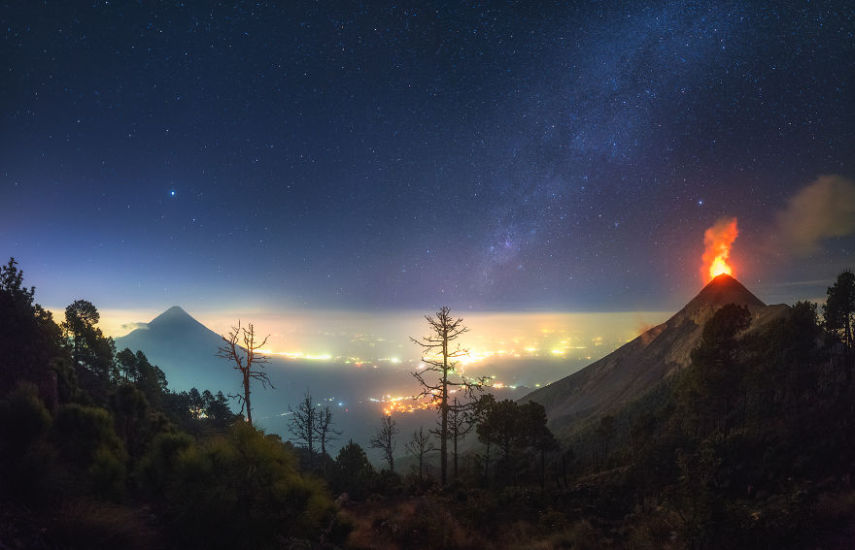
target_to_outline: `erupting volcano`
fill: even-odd
[[[581,370],[523,397],[521,402],[534,401],[544,406],[550,421],[550,426],[556,434],[566,437],[596,417],[615,412],[652,391],[667,378],[689,365],[691,361],[691,353],[700,343],[705,325],[722,306],[733,304],[746,307],[751,314],[751,330],[756,330],[781,317],[789,308],[785,305],[766,305],[730,274],[719,274],[709,281],[697,295],[667,321],[647,331],[615,351]],[[736,236],[736,219],[731,219],[721,226],[732,228],[732,236]]]
[[[703,255],[702,279],[707,283],[722,274],[733,275],[732,266],[728,264],[728,260],[731,246],[738,235],[737,220],[734,216],[733,218],[721,218],[711,227],[706,230],[704,236],[705,251]]]

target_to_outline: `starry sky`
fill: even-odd
[[[677,308],[699,290],[704,230],[723,216],[738,217],[740,234],[731,254],[736,276],[767,302],[820,297],[835,275],[855,260],[855,8],[851,2],[401,2],[18,2],[1,3],[0,253],[17,257],[40,302],[57,308],[83,297],[103,308],[218,308],[372,310],[434,309],[443,303],[464,311],[661,311]]]

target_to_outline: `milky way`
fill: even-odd
[[[827,278],[854,261],[852,235],[826,241],[807,264],[786,258],[786,251],[770,250],[766,237],[789,199],[823,174],[855,179],[855,11],[849,1],[816,3],[708,2],[549,5],[538,3],[320,4],[314,2],[154,6],[103,2],[83,7],[22,2],[1,7],[3,65],[0,194],[0,253],[17,256],[46,303],[66,303],[76,296],[125,307],[156,303],[236,302],[308,308],[423,308],[445,303],[464,309],[630,309],[671,307],[696,290],[704,230],[722,216],[738,216],[742,233],[732,256],[744,275],[771,287]]]

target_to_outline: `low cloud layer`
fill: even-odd
[[[822,241],[830,238],[847,236],[855,232],[855,182],[838,175],[823,175],[807,186],[789,200],[786,208],[778,214],[777,221],[778,234],[787,250],[797,256],[807,256],[821,250]]]

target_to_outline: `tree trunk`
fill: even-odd
[[[244,390],[245,394],[244,398],[247,414],[247,420],[250,426],[253,426],[251,410],[250,397],[250,381],[249,377],[248,372],[244,375]]]
[[[441,483],[444,487],[447,483],[447,450],[448,428],[448,349],[448,338],[447,331],[444,330],[442,347],[443,359],[442,393],[441,398],[441,425],[440,442],[441,464]]]
[[[441,413],[440,454],[441,454],[441,484],[446,486],[447,480],[447,438],[448,434],[447,417],[447,410],[446,399],[444,396],[441,403],[442,408]],[[447,386],[443,383],[444,388]]]
[[[455,424],[453,430],[453,477],[456,482],[458,475],[458,438],[457,419],[455,419]]]

